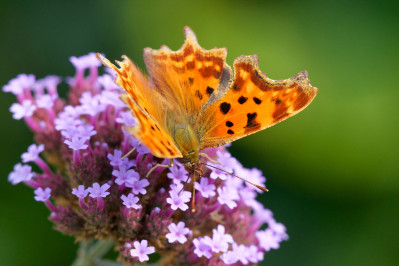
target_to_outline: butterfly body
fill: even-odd
[[[185,27],[185,44],[176,52],[163,45],[159,50],[144,48],[144,60],[150,77],[142,73],[130,59],[123,55],[123,62],[118,62],[120,69],[100,54],[96,55],[102,63],[115,71],[117,75],[115,82],[127,92],[121,96],[131,110],[138,122],[137,126],[125,128],[134,136],[147,146],[152,154],[160,158],[180,158],[191,173],[198,168],[200,152],[204,148],[221,146],[269,127],[294,115],[304,109],[316,96],[317,88],[311,87],[306,70],[286,80],[271,80],[258,67],[258,59],[256,55],[238,57],[234,61],[234,75],[231,67],[226,64],[227,49],[217,48],[206,50],[199,46],[195,34],[189,27]]]

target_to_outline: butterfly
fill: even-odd
[[[98,59],[106,66],[114,70],[117,75],[115,82],[127,92],[120,98],[128,105],[138,122],[136,126],[127,128],[128,132],[145,144],[154,156],[161,158],[180,158],[185,165],[186,169],[192,172],[198,167],[200,151],[205,148],[221,146],[274,125],[296,114],[305,108],[315,97],[318,89],[310,85],[306,70],[286,80],[271,80],[258,67],[258,59],[256,55],[240,56],[234,60],[234,73],[226,62],[227,48],[214,48],[207,51],[199,45],[195,33],[188,27],[184,27],[185,41],[179,51],[173,51],[164,45],[158,50],[144,48],[144,60],[149,76],[145,75],[127,56],[122,56],[123,62],[116,61],[120,68],[113,64],[101,54],[97,54]]]

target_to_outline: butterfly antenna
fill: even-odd
[[[234,174],[217,167],[204,163],[200,163],[210,167],[214,168],[231,175],[240,179],[254,186],[259,189],[263,190],[263,191],[267,192],[270,191],[266,188],[262,186],[256,184],[244,178],[238,176]]]

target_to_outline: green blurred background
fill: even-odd
[[[70,55],[80,56],[92,51],[104,52],[109,58],[119,59],[122,54],[128,55],[142,67],[142,49],[147,46],[157,48],[164,43],[177,50],[183,42],[182,28],[188,24],[196,33],[201,45],[206,48],[228,47],[228,64],[241,54],[258,54],[261,69],[274,79],[288,78],[304,69],[308,70],[312,84],[320,89],[314,102],[302,113],[270,129],[235,142],[229,150],[247,166],[262,168],[271,192],[262,195],[261,200],[274,212],[276,219],[287,226],[290,240],[281,244],[281,249],[268,252],[262,265],[399,265],[399,226],[398,217],[399,205],[398,122],[397,102],[399,91],[397,77],[399,70],[399,8],[395,1],[273,1],[47,1],[0,1],[0,56],[1,60],[0,84],[3,85],[20,73],[34,73],[38,78],[49,74],[72,76],[75,70],[69,62]],[[50,213],[43,205],[34,201],[32,190],[22,185],[13,187],[7,180],[8,173],[33,141],[32,135],[22,121],[13,120],[8,110],[14,99],[13,95],[2,93],[0,99],[1,138],[0,197],[0,265],[68,265],[74,260],[76,248],[73,239],[54,231],[47,217]]]

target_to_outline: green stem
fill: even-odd
[[[114,244],[114,242],[110,240],[105,241],[101,240],[96,241],[82,242],[81,241],[77,254],[78,252],[77,257],[75,261],[73,262],[72,266],[93,266],[97,265],[97,262],[111,249]]]

